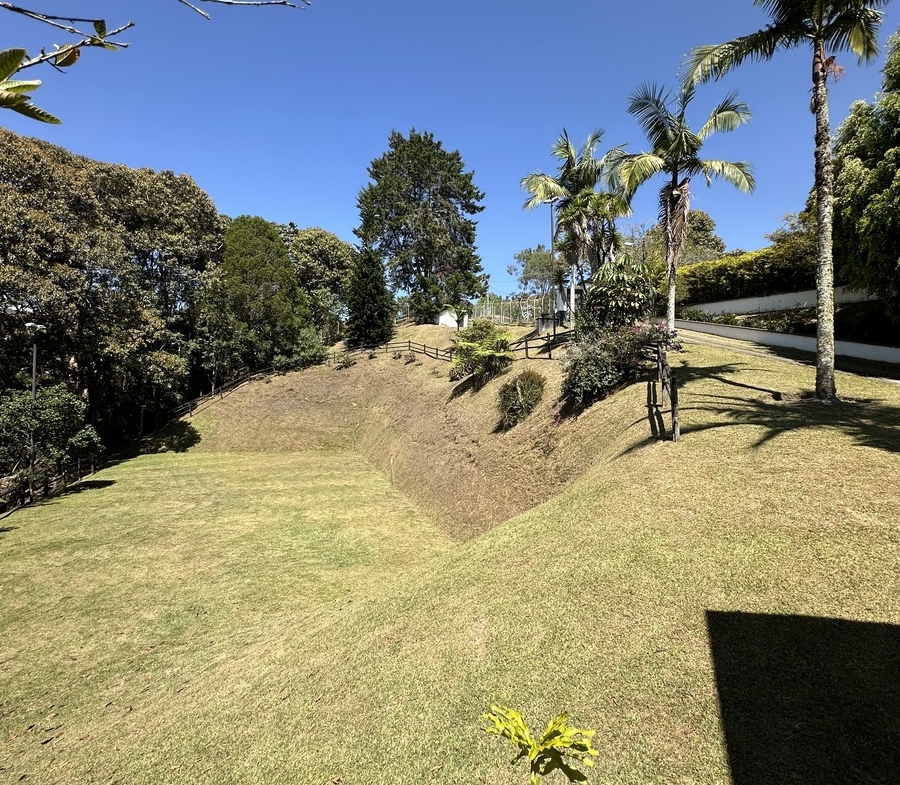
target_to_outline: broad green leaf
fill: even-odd
[[[31,92],[41,85],[41,80],[9,80],[4,82],[0,82],[0,90],[17,93],[22,93]]]
[[[19,48],[13,48],[0,51],[0,81],[4,81],[17,72],[26,55],[26,50]]]
[[[93,25],[98,37],[102,39],[106,37],[107,31],[105,20],[100,19],[94,21]]]
[[[0,87],[0,106],[11,108],[26,102],[30,99],[28,97],[15,92],[5,90]]]
[[[9,107],[11,109],[32,119],[51,124],[61,124],[61,120],[54,116],[30,103],[23,104]]]

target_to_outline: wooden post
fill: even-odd
[[[677,382],[675,370],[670,368],[669,372],[670,384],[670,396],[672,411],[673,442],[677,442],[680,435],[680,425],[679,404]]]
[[[530,359],[529,352],[529,342],[527,338],[526,337],[525,344],[525,357],[526,359]]]

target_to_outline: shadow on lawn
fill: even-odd
[[[900,626],[828,618],[707,611],[707,624],[722,721],[733,785],[820,785],[854,783],[897,784],[900,777]]]
[[[685,391],[682,400],[682,411],[692,410],[703,411],[716,415],[713,421],[694,426],[682,426],[682,434],[741,424],[756,425],[765,430],[755,446],[760,446],[783,433],[808,428],[833,428],[850,436],[860,445],[900,453],[900,406],[874,399],[845,400],[823,403],[812,397],[787,396],[780,391],[739,382],[729,376],[749,369],[738,362],[716,366],[678,368],[678,376],[681,384],[710,378],[725,385],[768,394],[766,398],[722,395]]]
[[[201,442],[201,435],[193,425],[189,422],[178,420],[172,422],[150,435],[143,438],[124,451],[119,456],[121,460],[126,460],[140,455],[170,452],[184,452]]]

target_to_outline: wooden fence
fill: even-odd
[[[63,466],[59,474],[43,479],[39,485],[29,487],[15,475],[7,478],[0,478],[0,514],[8,514],[16,509],[36,502],[60,492],[72,484],[80,481],[85,477],[92,475],[107,463],[100,458],[89,461],[78,461]],[[7,484],[3,487],[4,480]]]
[[[553,349],[561,347],[571,341],[573,333],[569,332],[554,335],[531,336],[519,339],[510,344],[510,350],[514,352],[523,352],[524,357],[519,359],[553,359]]]

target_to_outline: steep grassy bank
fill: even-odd
[[[389,488],[383,463],[373,471],[345,448],[368,440],[376,410],[420,406],[403,398],[443,390],[432,438],[453,415],[466,422],[496,459],[522,445],[492,432],[486,393],[446,398],[447,383],[422,367],[378,360],[369,375],[327,371],[286,377],[232,396],[194,421],[202,440],[185,455],[148,456],[100,474],[116,483],[16,514],[2,536],[2,773],[41,782],[507,783],[524,781],[508,767],[512,752],[480,731],[480,714],[492,701],[513,704],[536,725],[566,708],[579,725],[595,727],[601,758],[592,781],[617,783],[892,782],[900,769],[897,679],[900,632],[900,499],[895,491],[900,461],[900,387],[841,375],[838,386],[853,401],[825,406],[798,397],[813,385],[811,369],[695,344],[674,359],[681,365],[683,439],[676,444],[652,439],[643,387],[635,386],[557,428],[544,412],[529,427],[560,439],[550,461],[578,443],[584,472],[548,501],[451,547],[444,518],[439,531]],[[329,509],[344,498],[353,500],[338,538],[299,526],[312,509]],[[174,495],[143,493],[149,474],[196,488]],[[410,424],[395,418],[393,439],[422,446]],[[191,480],[219,462],[232,467],[217,479]],[[365,482],[343,490],[340,462]],[[115,603],[89,591],[93,581],[122,599]],[[356,431],[347,436],[336,425],[341,410]],[[312,547],[321,559],[285,557]],[[332,467],[329,481],[313,472],[318,463]],[[266,442],[279,453],[242,452]],[[319,496],[300,498],[303,477]],[[370,545],[351,548],[354,534]],[[270,493],[275,506],[258,507]]]

